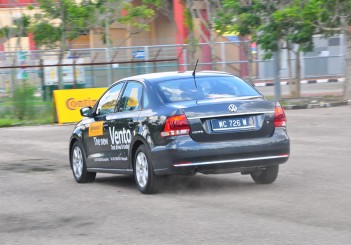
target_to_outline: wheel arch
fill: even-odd
[[[148,150],[149,148],[149,147],[146,141],[141,137],[136,137],[132,144],[131,150],[129,154],[130,163],[133,170],[134,172],[134,166],[135,154],[140,145],[145,145]]]
[[[70,140],[69,147],[69,159],[71,163],[71,159],[72,155],[71,157],[72,153],[71,155],[73,149],[72,149],[75,142],[81,141],[80,140],[80,138],[78,136],[74,135],[73,135]],[[82,149],[83,151],[85,150],[83,149]]]

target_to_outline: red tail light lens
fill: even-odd
[[[274,123],[275,127],[285,127],[287,122],[287,119],[283,108],[278,101],[277,103],[276,101],[275,110],[274,119]]]
[[[177,116],[172,116],[166,119],[164,130],[161,132],[161,136],[163,137],[181,135],[185,135],[189,134],[190,130],[190,127],[187,119],[185,115],[175,115]]]

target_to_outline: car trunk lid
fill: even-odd
[[[254,97],[230,98],[213,99],[209,100],[191,101],[173,103],[173,107],[181,109],[187,117],[190,128],[190,136],[196,141],[201,142],[218,141],[238,139],[237,140],[252,138],[268,137],[274,132],[274,113],[275,107],[274,102],[256,96]]]

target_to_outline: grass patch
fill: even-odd
[[[52,112],[47,112],[43,113],[37,114],[35,118],[29,119],[20,120],[11,116],[5,116],[4,118],[3,114],[0,119],[0,127],[8,127],[26,125],[36,125],[49,124],[53,123],[53,117]]]
[[[5,98],[1,98],[0,103],[0,127],[7,127],[25,125],[31,125],[50,124],[54,122],[53,113],[53,102],[44,101],[40,98],[34,96],[35,89],[25,83],[24,83],[16,89],[16,91],[12,97]]]

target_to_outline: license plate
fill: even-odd
[[[216,119],[213,119],[211,120],[212,130],[215,131],[229,130],[236,129],[247,129],[254,128],[254,122],[253,117],[243,117],[239,118],[235,117],[237,118]]]

